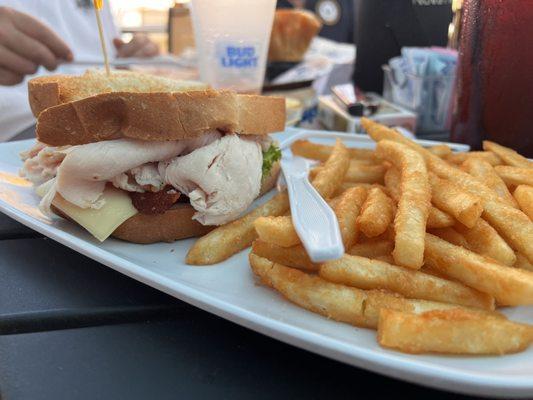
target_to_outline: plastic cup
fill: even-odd
[[[259,93],[262,87],[265,73],[266,62],[276,2],[275,0],[192,0],[192,12],[196,46],[201,80],[209,84],[216,89],[229,89],[244,93]]]

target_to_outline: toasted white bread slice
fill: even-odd
[[[109,77],[104,71],[91,69],[79,76],[61,75],[45,76],[32,79],[28,82],[28,93],[29,101],[33,114],[37,117],[44,109],[61,104],[79,100],[99,94],[113,92],[137,92],[141,93],[158,92],[176,92],[192,90],[204,90],[208,88],[206,84],[199,82],[178,80],[130,71],[113,71]]]
[[[209,131],[218,130],[225,133],[236,133],[244,135],[263,135],[284,130],[285,124],[285,102],[283,98],[249,95],[242,95],[227,91],[200,91],[165,93],[161,92],[153,93],[116,92],[102,94],[48,108],[39,115],[36,131],[38,140],[52,146],[84,144],[92,142],[122,138],[131,138],[152,141],[163,141],[178,140],[196,137]]]

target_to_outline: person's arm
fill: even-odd
[[[20,83],[26,75],[35,73],[41,64],[49,70],[54,70],[62,60],[72,61],[73,57],[72,52],[62,39],[57,36],[52,30],[32,16],[7,7],[0,7],[0,85],[14,85]]]
[[[115,38],[113,41],[117,51],[117,57],[153,57],[159,55],[159,47],[144,34],[135,34],[130,42],[125,42],[118,38]]]

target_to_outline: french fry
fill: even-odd
[[[419,271],[401,267],[380,261],[358,256],[344,255],[341,259],[325,262],[320,266],[319,275],[330,282],[342,284],[362,289],[383,289],[398,293],[408,298],[429,300],[456,304],[490,310],[494,310],[494,297],[470,288],[462,284]]]
[[[533,304],[533,273],[505,266],[461,247],[452,244],[428,233],[426,237],[425,255],[426,265],[440,273],[473,288],[493,296],[500,305],[528,305]]]
[[[392,200],[378,187],[373,187],[368,192],[368,194],[362,206],[361,212],[357,218],[357,226],[366,236],[371,238],[378,236],[384,232],[394,219],[395,210],[395,206]]]
[[[444,240],[457,246],[460,246],[469,249],[469,245],[468,242],[464,236],[452,227],[442,228],[430,229],[429,232],[434,235]]]
[[[333,150],[333,146],[324,145],[310,142],[306,140],[296,140],[291,146],[291,150],[294,155],[326,162]],[[361,160],[368,160],[374,162],[375,160],[373,150],[367,149],[350,148],[348,150],[350,158]]]
[[[430,172],[429,179],[431,187],[432,202],[440,209],[450,214],[467,227],[473,227],[482,214],[483,210],[481,199],[468,192],[454,184],[446,180],[441,179],[434,174]]]
[[[384,256],[389,256],[392,252],[394,248],[394,242],[389,240],[381,240],[377,241],[371,241],[363,243],[357,243],[347,250],[347,253],[351,255],[364,257],[371,258],[376,258]]]
[[[517,167],[525,168],[529,168],[533,167],[533,164],[528,160],[513,150],[490,141],[483,141],[483,146],[484,150],[490,151],[494,153],[500,157],[506,164]]]
[[[382,165],[368,165],[353,163],[353,159],[343,179],[348,182],[365,183],[383,183],[383,179],[385,171],[385,167]]]
[[[378,187],[386,193],[388,194],[388,189],[384,186],[380,184],[361,183],[355,182],[350,182],[344,181],[339,187],[335,193],[334,196],[338,196],[340,195],[347,190],[352,188],[359,187],[368,190],[373,187]]]
[[[338,138],[330,156],[327,160],[324,165],[312,180],[312,184],[322,197],[326,199],[332,196],[336,191],[343,181],[349,166],[349,154],[347,149],[341,141]]]
[[[234,221],[213,230],[196,241],[190,249],[186,257],[186,263],[192,265],[211,265],[222,261],[251,245],[257,236],[253,223],[258,217],[265,216],[274,216],[283,215],[289,208],[289,199],[286,192],[280,192],[266,202],[242,217]]]
[[[444,228],[453,226],[456,223],[453,217],[446,213],[433,206],[430,209],[427,224],[427,228]]]
[[[401,170],[401,191],[394,223],[395,235],[395,248],[393,252],[393,256],[397,264],[416,269],[420,268],[423,264],[424,244],[424,238],[430,205],[431,191],[428,181],[428,176],[424,159],[418,154],[406,146],[396,142],[385,140],[377,143],[376,155],[391,162]]]
[[[339,196],[337,204],[333,208],[334,211],[337,218],[343,243],[345,248],[351,247],[357,240],[359,230],[356,221],[367,196],[367,190],[360,187],[356,187],[347,190]]]
[[[294,227],[290,216],[268,216],[266,217],[259,217],[254,222],[255,229],[259,238],[263,241],[272,243],[282,247],[290,247],[301,243],[300,239]]]
[[[452,154],[452,149],[447,145],[443,144],[439,144],[439,145],[432,146],[427,149],[433,154],[442,158],[444,158],[449,155]]]
[[[497,194],[497,193],[467,173],[451,166],[416,143],[404,137],[400,133],[368,119],[362,118],[361,123],[369,135],[376,141],[387,139],[407,145],[424,157],[429,169],[441,178],[447,179],[475,195],[480,197],[484,203],[483,217],[499,232],[512,248],[526,256],[529,261],[533,263],[533,248],[530,244],[533,233],[533,224],[525,214],[505,204]],[[504,159],[503,154],[497,154]]]
[[[259,256],[266,258],[274,262],[294,268],[310,271],[318,271],[319,265],[311,261],[305,249],[302,245],[298,245],[287,248],[276,245],[272,243],[265,242],[261,240],[254,240],[252,247],[252,252]]]
[[[521,254],[520,253],[516,253],[516,261],[514,265],[515,268],[519,268],[527,270],[533,272],[533,264],[529,262],[527,258]]]
[[[513,266],[517,260],[514,252],[511,248],[492,226],[480,217],[473,227],[469,228],[466,227],[461,224],[457,224],[455,229],[462,234],[467,243],[466,249],[467,248],[481,255],[491,258],[504,265]]]
[[[252,270],[261,279],[262,283],[278,291],[288,300],[306,309],[334,320],[361,327],[376,328],[378,322],[380,309],[385,307],[415,313],[441,309],[450,309],[458,306],[449,304],[420,300],[405,299],[399,295],[376,290],[366,291],[329,282],[315,275],[311,275],[296,269],[290,268],[250,253],[249,259]]]
[[[462,169],[495,191],[501,199],[511,206],[516,207],[518,206],[515,200],[509,191],[506,184],[504,182],[494,169],[493,166],[486,162],[477,158],[470,158],[463,162],[461,166]]]
[[[533,187],[526,185],[519,185],[514,191],[513,195],[519,205],[521,210],[533,221]]]
[[[488,163],[493,166],[502,164],[503,163],[500,157],[498,157],[495,153],[484,151],[474,151],[470,152],[463,152],[453,153],[443,158],[447,161],[453,164],[459,165],[468,160],[474,160],[483,161]]]
[[[515,185],[533,185],[533,168],[523,168],[511,166],[496,166],[495,169],[496,172],[508,186]]]
[[[485,315],[462,309],[442,310],[431,311],[417,315],[388,309],[381,309],[378,327],[378,341],[381,346],[412,354],[423,353],[471,354],[485,355],[492,354],[498,355],[518,352],[527,348],[533,340],[533,327],[513,322],[499,316]]]
[[[454,226],[455,222],[453,217],[441,210],[431,205],[427,222],[427,228],[442,228]],[[384,178],[385,184],[389,194],[393,200],[398,201],[400,194],[400,173],[397,168],[391,167],[386,172]]]

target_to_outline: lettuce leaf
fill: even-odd
[[[271,143],[267,151],[263,151],[263,155],[262,174],[263,178],[269,175],[273,165],[279,160],[281,159],[282,154],[280,149],[273,143]]]

